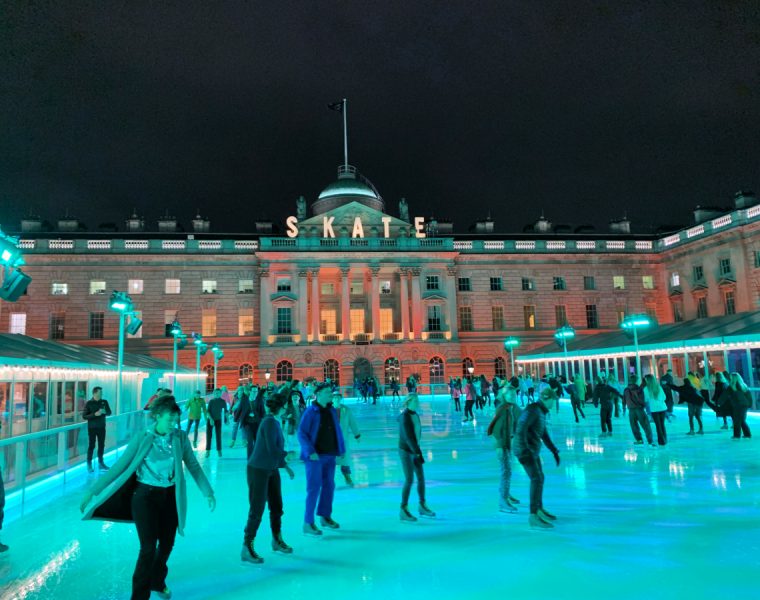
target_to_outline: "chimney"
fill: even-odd
[[[734,197],[735,209],[745,209],[755,205],[758,203],[757,199],[753,191],[738,191]]]
[[[631,232],[630,222],[625,215],[622,219],[612,220],[609,221],[609,229],[611,233],[628,234],[632,233]]]
[[[170,216],[167,209],[165,215],[158,220],[158,232],[175,232],[178,230],[176,217]]]
[[[21,220],[21,231],[25,233],[41,232],[43,223],[40,217],[32,215],[29,216]]]
[[[546,219],[542,211],[540,218],[536,221],[533,227],[534,232],[541,233],[547,233],[551,232],[552,228],[552,223]]]
[[[210,221],[201,217],[199,209],[196,215],[192,222],[193,230],[196,233],[208,233],[210,230]]]
[[[125,222],[126,232],[139,232],[144,231],[145,223],[144,219],[137,215],[136,209],[133,209],[132,215]]]
[[[703,207],[698,204],[693,212],[695,224],[699,224],[727,213],[727,209],[715,207]]]
[[[75,218],[71,217],[67,216],[58,220],[57,225],[58,231],[63,232],[76,232],[80,230],[81,225],[79,220]]]

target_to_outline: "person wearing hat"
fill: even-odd
[[[328,383],[319,383],[315,389],[315,401],[304,412],[298,430],[298,437],[301,448],[300,458],[304,461],[306,470],[307,494],[303,530],[306,535],[321,536],[322,532],[315,524],[315,510],[323,526],[332,529],[339,529],[339,524],[332,519],[333,498],[335,487],[334,476],[337,458],[345,455],[345,444],[337,413],[332,404],[332,386]]]
[[[344,433],[345,453],[337,459],[336,463],[339,467],[347,485],[353,487],[353,481],[351,475],[350,459],[351,443],[351,436],[346,435],[350,432],[353,436],[354,440],[359,441],[361,434],[355,416],[349,407],[342,402],[343,398],[339,390],[335,389],[332,393],[333,404],[338,414],[338,418],[342,432]]]
[[[544,509],[542,500],[544,479],[540,451],[542,442],[552,452],[557,466],[561,465],[559,451],[551,439],[546,428],[546,416],[557,400],[557,396],[553,389],[546,387],[540,392],[538,402],[529,404],[519,417],[513,443],[513,452],[525,470],[530,480],[530,510],[529,523],[531,527],[539,529],[550,529],[554,527],[552,523],[556,517]]]

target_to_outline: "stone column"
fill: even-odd
[[[311,269],[311,280],[312,284],[311,297],[312,321],[312,343],[320,343],[320,303],[319,272],[319,268]]]
[[[416,267],[411,269],[412,277],[412,326],[415,340],[421,340],[422,326],[423,319],[421,297],[421,286],[420,282],[421,268]]]
[[[350,267],[340,267],[342,288],[341,293],[341,330],[343,342],[350,342]]]
[[[297,325],[300,336],[301,343],[307,343],[308,339],[308,333],[309,329],[307,320],[308,294],[308,271],[304,269],[298,271],[298,321]]]
[[[410,339],[409,333],[410,329],[410,318],[408,284],[408,277],[409,271],[406,267],[402,267],[399,269],[400,275],[400,300],[399,305],[401,313],[401,318],[402,340],[406,340]]]
[[[370,266],[371,284],[371,310],[372,328],[373,340],[380,340],[380,298],[379,277],[380,267],[376,266]]]
[[[457,301],[456,270],[456,266],[450,264],[447,268],[446,294],[447,298],[448,314],[447,319],[448,321],[451,339],[453,341],[458,339],[457,316]]]
[[[267,267],[262,266],[259,270],[260,300],[260,322],[259,326],[260,330],[261,342],[268,345],[268,336],[271,335],[273,329],[272,314],[270,283],[269,271]]]

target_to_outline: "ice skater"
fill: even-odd
[[[207,423],[206,434],[206,457],[210,456],[214,432],[216,435],[216,445],[218,456],[222,458],[222,419],[226,425],[228,418],[228,404],[223,398],[221,389],[218,388],[214,390],[213,397],[210,399],[206,408]]]
[[[244,531],[244,540],[241,555],[241,561],[259,564],[265,561],[255,550],[254,541],[261,522],[265,504],[269,509],[273,551],[290,554],[294,551],[283,539],[281,528],[283,509],[281,486],[280,469],[284,469],[292,480],[295,474],[286,461],[285,443],[279,417],[286,404],[286,396],[278,393],[269,397],[266,403],[266,415],[259,427],[253,451],[248,461],[246,470],[249,502],[249,509],[247,521]]]
[[[345,443],[336,411],[332,404],[332,386],[328,383],[320,383],[315,388],[316,400],[306,410],[302,416],[298,431],[298,437],[301,448],[300,458],[305,462],[307,492],[303,531],[307,535],[322,536],[322,531],[315,525],[315,509],[323,528],[339,529],[340,525],[332,519],[333,501],[335,486],[334,478],[336,459],[345,453]]]
[[[643,430],[648,443],[652,446],[656,446],[653,441],[652,430],[645,410],[646,404],[643,391],[636,374],[632,374],[629,379],[629,383],[624,392],[624,403],[628,409],[630,426],[635,439],[635,444],[639,445],[644,443],[642,437],[639,427]]]
[[[93,388],[92,397],[85,405],[82,418],[88,422],[88,434],[89,440],[87,452],[87,469],[90,474],[94,472],[92,465],[93,453],[97,442],[97,454],[100,471],[108,471],[109,467],[104,463],[104,451],[106,431],[106,417],[112,414],[108,401],[102,398],[102,387],[98,386]]]
[[[540,456],[541,442],[551,451],[557,466],[561,465],[559,451],[552,441],[546,428],[546,417],[553,405],[557,400],[557,395],[551,388],[547,387],[540,392],[538,401],[528,405],[520,416],[513,441],[513,451],[530,479],[530,510],[529,523],[531,527],[539,529],[550,529],[554,527],[553,522],[558,518],[543,508],[543,495],[544,475]]]
[[[344,404],[342,395],[337,388],[332,394],[333,405],[337,412],[341,430],[343,434],[345,447],[345,451],[343,455],[337,459],[336,463],[340,468],[342,474],[347,485],[353,487],[354,484],[351,475],[350,456],[352,443],[351,438],[355,441],[359,441],[361,434],[355,417],[350,407]]]
[[[687,376],[683,380],[682,385],[672,385],[669,387],[679,393],[679,404],[683,403],[687,403],[690,429],[687,435],[695,435],[694,422],[696,419],[699,429],[695,433],[701,435],[705,432],[703,431],[702,412],[702,406],[704,402],[704,398],[692,384],[692,379]]]
[[[612,422],[613,407],[616,406],[621,396],[620,392],[614,387],[609,384],[603,379],[594,387],[594,395],[600,406],[600,412],[601,432],[600,437],[612,436],[613,431]]]
[[[665,392],[655,377],[651,374],[647,374],[644,378],[644,386],[643,390],[645,403],[648,405],[654,422],[657,435],[658,445],[663,446],[667,444],[667,436],[665,423],[667,411],[666,396]]]
[[[416,475],[420,516],[435,517],[436,513],[427,506],[425,494],[424,460],[420,446],[421,432],[421,425],[418,412],[419,408],[419,399],[416,393],[407,395],[405,404],[406,408],[399,417],[399,454],[404,476],[400,513],[401,521],[414,521],[418,519],[408,510],[408,502],[413,482]]]
[[[499,512],[512,513],[517,512],[517,505],[520,501],[510,495],[511,473],[511,453],[512,439],[521,410],[517,406],[517,399],[515,390],[510,386],[501,386],[494,402],[496,410],[494,417],[488,427],[487,434],[493,437],[498,461],[500,465],[499,506]]]
[[[723,393],[728,395],[727,405],[731,407],[731,413],[733,424],[733,434],[732,439],[736,440],[743,436],[745,438],[751,438],[751,431],[746,421],[747,413],[753,402],[751,393],[748,387],[739,373],[734,372],[730,374],[728,389]]]
[[[585,403],[586,395],[586,385],[581,374],[577,373],[575,376],[572,384],[563,386],[570,398],[576,424],[579,423],[578,412],[585,421],[585,415],[581,406]]]
[[[82,499],[80,506],[84,520],[94,519],[122,522],[134,522],[140,543],[140,549],[132,580],[132,600],[148,600],[153,590],[163,599],[171,598],[172,593],[166,584],[167,565],[177,533],[184,535],[187,507],[187,498],[183,464],[187,468],[206,500],[211,511],[217,506],[213,490],[196,458],[186,433],[177,427],[181,411],[173,396],[164,396],[153,401],[149,413],[155,424],[133,436],[124,452],[107,474],[99,478]]]
[[[202,417],[208,418],[206,410],[206,405],[201,396],[201,392],[197,389],[191,398],[186,402],[186,409],[188,414],[187,427],[186,432],[189,436],[191,429],[195,430],[192,444],[194,448],[197,446],[199,425]]]

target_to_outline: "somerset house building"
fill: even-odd
[[[112,291],[127,291],[144,326],[126,339],[126,352],[172,361],[174,341],[165,327],[178,321],[185,333],[196,332],[225,350],[216,375],[218,384],[234,388],[243,380],[263,381],[266,371],[276,380],[330,377],[345,386],[372,373],[382,383],[419,374],[423,384],[442,384],[474,367],[475,374],[510,376],[511,363],[503,344],[506,337],[518,337],[520,354],[550,343],[557,328],[569,323],[580,337],[616,330],[626,314],[647,313],[663,324],[756,310],[760,288],[760,206],[753,194],[738,192],[730,209],[696,209],[693,227],[661,234],[631,234],[628,221],[612,222],[608,233],[555,227],[542,216],[527,233],[500,233],[489,218],[474,224],[468,234],[454,234],[451,224],[422,217],[429,209],[402,201],[389,207],[375,187],[352,167],[342,165],[336,179],[309,202],[299,198],[285,223],[256,222],[254,232],[215,233],[209,221],[197,215],[190,231],[182,231],[174,217],[166,216],[150,227],[134,213],[121,232],[85,232],[75,219],[60,220],[57,227],[44,228],[40,219],[25,219],[18,231],[32,283],[17,303],[1,305],[0,331],[81,345],[114,348],[118,333],[118,316],[107,308]],[[191,345],[178,353],[180,365],[195,369],[196,353]],[[200,360],[213,387],[214,358],[209,351]]]

